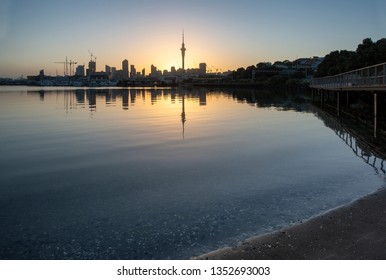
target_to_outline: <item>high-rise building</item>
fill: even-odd
[[[76,69],[75,75],[77,76],[81,76],[84,77],[85,75],[85,69],[84,65],[78,65]]]
[[[122,77],[125,81],[126,80],[128,79],[129,71],[129,64],[127,59],[126,59],[122,61],[122,73],[123,71]]]
[[[111,75],[112,79],[115,79],[116,77],[116,67],[111,67]]]
[[[111,79],[112,78],[111,73],[111,67],[109,65],[105,65],[105,72],[107,76],[108,74],[109,79]]]
[[[158,76],[157,75],[157,67],[152,64],[151,66],[151,70],[150,75],[154,77]]]
[[[134,78],[136,75],[136,70],[135,65],[130,65],[130,78]]]
[[[92,75],[91,74],[96,72],[96,61],[94,61],[90,60],[88,66],[88,75]]]
[[[199,74],[201,75],[205,75],[206,73],[206,63],[200,63],[199,66]]]
[[[182,60],[182,69],[184,72],[185,68],[185,52],[186,50],[184,42],[184,31],[182,34],[182,46],[180,50],[181,50]]]

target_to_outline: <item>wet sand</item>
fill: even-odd
[[[343,259],[348,260],[371,259],[381,259],[386,260],[386,188],[378,191],[344,206],[332,210],[324,214],[299,223],[288,228],[262,235],[246,240],[236,247],[230,248],[225,248],[200,256],[195,259],[229,260],[248,259],[275,260],[309,260],[328,259],[332,260]]]

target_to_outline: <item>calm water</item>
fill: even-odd
[[[363,150],[356,151],[339,137],[340,132],[325,125],[332,122],[323,119],[299,98],[237,90],[230,92],[199,90],[162,89],[81,89],[0,87],[0,258],[33,259],[183,259],[238,242],[256,234],[274,230],[333,208],[376,190],[384,185],[383,168],[373,167],[358,155],[363,155]]]

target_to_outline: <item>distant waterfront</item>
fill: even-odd
[[[226,90],[199,88],[73,88],[47,87],[4,87],[0,88],[0,144],[3,151],[0,156],[0,202],[1,208],[0,259],[184,259],[232,244],[258,233],[268,232],[320,213],[369,193],[384,185],[385,172],[379,156],[375,159],[363,144],[356,145],[357,155],[345,141],[356,143],[349,130],[340,126],[309,104],[310,96],[306,94],[262,91],[235,88]],[[367,154],[371,160],[357,156]],[[374,166],[367,162],[377,162]]]

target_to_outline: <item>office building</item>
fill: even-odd
[[[200,63],[199,66],[199,74],[201,75],[205,75],[206,73],[206,63]]]
[[[75,75],[78,76],[84,77],[85,75],[85,66],[83,65],[78,65],[76,69]]]
[[[130,78],[135,78],[136,76],[136,70],[135,65],[130,65]]]
[[[127,59],[126,59],[122,61],[122,78],[123,80],[127,80],[129,76],[128,77],[129,73],[129,63]]]
[[[151,67],[151,69],[150,76],[155,77],[157,76],[157,67],[152,64]]]
[[[111,79],[111,67],[109,65],[105,65],[105,72],[107,76],[108,74],[109,79]]]
[[[94,61],[90,60],[88,66],[88,75],[92,75],[91,74],[96,72],[96,61]]]

